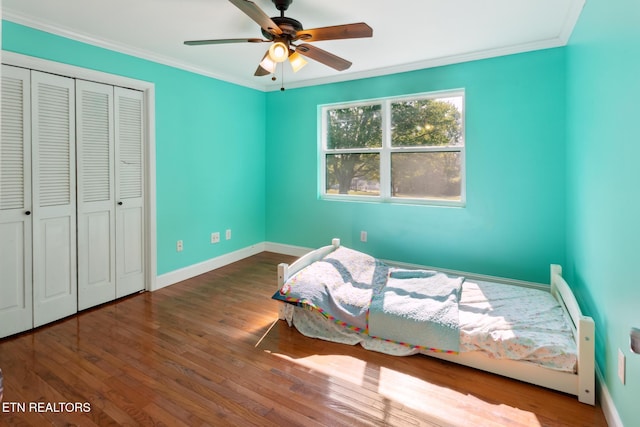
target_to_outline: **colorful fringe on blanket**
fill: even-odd
[[[367,329],[354,326],[328,313],[320,307],[307,300],[301,300],[287,296],[278,290],[280,296],[279,300],[304,308],[316,311],[323,315],[327,319],[344,328],[363,334],[370,336],[371,338],[386,342],[403,346],[409,348],[436,353],[449,354],[458,354],[458,352],[451,350],[447,350],[416,345],[405,342],[396,341],[389,339],[368,335],[368,331]]]

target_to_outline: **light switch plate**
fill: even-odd
[[[640,329],[636,328],[631,328],[630,335],[630,348],[633,353],[640,354]]]

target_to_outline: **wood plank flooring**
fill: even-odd
[[[307,338],[277,319],[277,302],[269,298],[275,290],[276,264],[293,261],[291,257],[266,252],[164,289],[130,296],[24,334],[0,340],[0,367],[4,373],[4,402],[0,406],[0,425],[22,426],[65,425],[100,426],[114,425],[195,426],[516,426],[606,426],[601,408],[581,404],[574,397],[423,356],[393,357],[354,347]]]

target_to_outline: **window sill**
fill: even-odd
[[[460,201],[456,201],[433,199],[402,198],[394,197],[387,198],[379,196],[362,196],[326,194],[321,194],[318,200],[346,202],[367,203],[382,204],[426,206],[441,207],[450,207],[463,208],[467,205],[464,200]]]

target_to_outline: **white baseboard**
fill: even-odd
[[[303,247],[283,244],[270,242],[265,242],[265,250],[271,252],[287,255],[294,256],[302,256],[315,249]]]
[[[265,251],[266,244],[262,242],[209,260],[157,276],[154,289],[152,291],[160,289],[216,269],[241,260]]]
[[[599,402],[609,427],[624,427],[624,426],[607,387],[603,377],[599,368],[596,365],[596,374],[599,386]]]
[[[157,290],[191,278],[241,260],[265,251],[273,252],[293,256],[301,256],[309,252],[313,249],[290,245],[268,242],[262,242],[251,246],[202,262],[157,276],[155,282],[155,286],[151,291]]]

